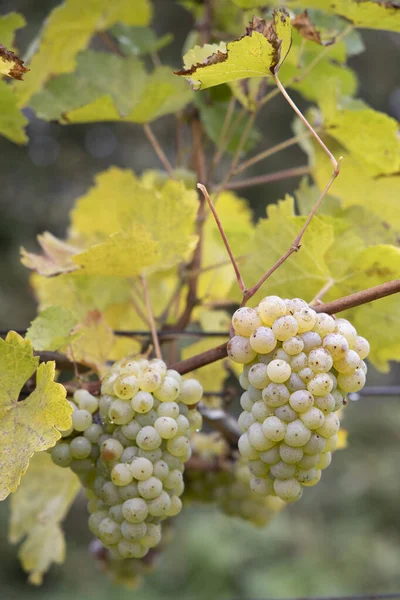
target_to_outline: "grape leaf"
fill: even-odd
[[[24,27],[26,23],[24,16],[16,12],[12,12],[5,15],[0,16],[0,40],[2,45],[8,48],[11,48],[13,44],[15,35],[15,31]]]
[[[65,114],[74,109],[88,104],[109,93],[118,115],[126,116],[138,101],[143,93],[147,75],[142,62],[133,56],[125,59],[115,55],[89,50],[81,53],[77,58],[77,68],[74,74],[64,74],[54,78],[46,85],[44,89],[32,98],[30,105],[40,118],[48,120],[63,120]]]
[[[357,205],[362,206],[376,216],[378,222],[399,232],[400,232],[400,214],[397,203],[399,193],[400,179],[399,175],[372,177],[369,169],[364,161],[357,160],[332,140],[328,138],[327,142],[329,147],[334,154],[343,156],[340,175],[333,184],[330,193],[340,199],[344,208]],[[314,146],[313,151],[314,156],[313,163],[313,175],[321,191],[331,175],[331,167],[320,149]]]
[[[324,123],[326,131],[349,151],[353,157],[366,166],[370,175],[391,174],[400,170],[400,140],[398,134],[398,125],[396,120],[383,113],[374,110],[370,108],[362,108],[357,110],[341,109],[329,114]],[[322,101],[322,109],[324,113],[324,105]]]
[[[232,2],[240,8],[245,9],[250,9],[265,6],[265,0],[232,0]]]
[[[11,543],[18,543],[25,537],[24,541],[19,550],[19,556],[24,570],[29,572],[29,582],[38,585],[42,583],[43,575],[53,562],[60,564],[65,560],[65,539],[60,524],[67,513],[80,488],[80,484],[76,475],[69,469],[63,469],[55,465],[51,459],[50,455],[45,452],[40,452],[33,455],[28,468],[17,491],[11,495],[11,515],[9,533],[9,539]]]
[[[21,263],[28,268],[36,271],[42,275],[51,276],[61,273],[74,271],[78,268],[71,258],[79,251],[79,249],[57,238],[48,232],[38,235],[38,242],[44,253],[43,255],[28,252],[23,248],[21,248]]]
[[[24,128],[28,123],[28,119],[22,113],[17,106],[17,100],[12,88],[3,81],[0,80],[0,134],[2,135],[11,141],[18,144],[23,144],[27,143],[28,139],[26,134]]]
[[[104,316],[98,311],[91,311],[86,316],[82,322],[75,327],[74,332],[80,334],[64,350],[67,355],[72,361],[76,361],[89,366],[101,374],[107,368],[106,364],[115,342],[113,331],[106,322]]]
[[[73,261],[82,268],[86,274],[91,275],[131,277],[139,275],[148,267],[156,264],[160,259],[161,255],[158,243],[146,229],[146,227],[138,223],[131,222],[129,229],[112,234],[102,243],[92,246],[86,250],[74,256]]]
[[[26,333],[26,339],[30,340],[35,350],[47,350],[54,351],[69,343],[76,338],[76,335],[71,334],[71,330],[77,325],[77,318],[71,311],[60,306],[52,306],[40,312],[31,324]]]
[[[291,27],[290,18],[287,12],[282,9],[274,12],[273,20],[268,23],[254,16],[251,26],[247,30],[247,34],[242,37],[227,44],[225,52],[220,50],[190,68],[175,72],[176,74],[187,78],[195,90],[207,88],[243,78],[267,76],[278,71],[290,48],[291,40]]]
[[[22,81],[24,74],[30,70],[24,67],[24,63],[17,55],[0,44],[0,74],[5,75],[13,79]]]
[[[276,294],[282,297],[292,297],[295,286],[297,296],[311,300],[321,288],[329,279],[331,275],[323,255],[332,245],[334,238],[333,226],[314,216],[303,237],[300,251],[291,256],[265,283],[251,300],[253,305],[267,294]],[[288,197],[277,205],[269,205],[267,213],[269,219],[262,219],[257,223],[253,242],[245,262],[241,267],[241,271],[247,286],[253,286],[267,270],[289,249],[304,223],[304,217],[294,217],[292,198]],[[239,299],[240,295],[234,285],[232,291],[233,297]]]
[[[111,30],[111,32],[116,39],[124,54],[132,56],[139,56],[147,54],[151,54],[157,52],[172,42],[174,38],[173,34],[166,34],[159,38],[156,35],[152,29],[143,27],[130,27],[122,23],[117,23]]]
[[[130,170],[124,170],[113,167],[96,176],[96,183],[89,193],[78,200],[71,214],[72,227],[75,233],[91,241],[99,241],[108,235],[121,229],[126,230],[130,222],[140,223],[159,244],[161,259],[156,265],[157,269],[165,270],[188,256],[193,249],[197,239],[194,232],[197,209],[197,194],[193,191],[188,191],[182,183],[169,180],[160,189],[148,187],[138,180]],[[113,197],[113,211],[109,210],[109,197]],[[96,213],[96,219],[92,218]]]
[[[65,0],[65,2],[53,10],[44,25],[40,39],[38,51],[34,55],[30,63],[31,73],[26,77],[25,84],[18,91],[19,105],[26,105],[32,96],[39,91],[48,79],[55,74],[73,72],[76,65],[75,56],[87,46],[91,38],[96,32],[106,30],[118,22],[122,22],[128,25],[147,25],[151,18],[151,6],[149,0],[137,0],[133,3],[129,0],[114,0],[112,4],[107,0],[87,0],[83,3],[79,0]]]
[[[310,17],[306,9],[304,12],[296,15],[294,19],[292,19],[292,25],[299,33],[304,39],[315,42],[320,45],[326,46],[334,43],[335,39],[333,38],[323,41],[321,37],[321,32],[317,30]]]
[[[326,2],[326,0],[295,0],[285,0],[284,5],[288,8],[302,7],[306,4],[307,8],[314,8],[337,14],[352,22],[356,27],[378,29],[383,29],[400,32],[400,12],[399,8],[395,2],[386,1],[377,2],[365,0],[361,1],[355,0],[336,0],[333,2]]]
[[[2,467],[2,476],[0,482],[0,500],[6,498],[9,493],[16,490],[33,454],[53,446],[60,437],[58,429],[65,430],[70,427],[72,409],[67,401],[65,388],[54,381],[55,365],[53,361],[38,366],[38,358],[33,356],[32,344],[14,332],[9,332],[5,340],[0,339],[0,461]],[[36,371],[36,389],[25,399],[18,402],[19,392],[25,383]]]
[[[124,120],[128,122],[141,123],[150,122],[167,114],[175,113],[183,109],[190,101],[192,97],[191,91],[179,80],[174,78],[169,67],[158,67],[146,78],[142,93],[136,104],[126,117],[122,118],[110,96],[106,95],[85,106],[72,110],[64,115],[64,119],[71,123]]]
[[[224,381],[228,376],[228,371],[223,368],[219,362],[215,362],[192,372],[192,376],[196,378],[201,384],[205,392],[220,392]],[[201,340],[183,348],[181,354],[183,360],[184,360],[203,352],[223,343],[223,339],[218,337],[211,337]],[[208,397],[202,400],[208,405],[210,404],[210,398]],[[218,406],[220,405],[220,399],[219,397]]]

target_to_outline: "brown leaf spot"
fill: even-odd
[[[19,80],[23,80],[23,75],[30,70],[22,65],[24,65],[24,61],[23,61],[11,51],[6,49],[3,45],[0,44],[0,57],[6,62],[10,63],[10,70],[8,76],[14,79]]]
[[[327,46],[332,44],[336,41],[334,36],[331,40],[323,41],[322,42],[320,32],[316,29],[309,16],[307,10],[302,13],[297,15],[292,21],[292,26],[298,31],[301,36],[307,40],[315,42],[320,45]]]

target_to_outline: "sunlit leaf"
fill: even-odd
[[[239,39],[227,44],[225,51],[218,50],[206,59],[201,55],[201,61],[190,68],[177,72],[177,74],[187,78],[194,89],[203,89],[244,78],[267,76],[278,71],[290,48],[291,40],[291,27],[289,15],[283,9],[274,13],[273,21],[268,23],[254,16],[252,24],[247,30],[247,34]]]
[[[26,333],[26,339],[30,340],[35,350],[56,350],[69,343],[77,336],[70,333],[78,321],[76,317],[71,311],[60,306],[53,306],[41,311],[31,324]]]
[[[58,429],[65,430],[70,427],[72,409],[67,401],[65,388],[60,384],[54,382],[55,362],[42,363],[38,367],[38,358],[33,356],[32,345],[29,340],[25,340],[14,332],[9,332],[5,340],[0,339],[0,463],[2,467],[2,474],[0,482],[0,500],[6,498],[9,493],[16,490],[33,454],[53,446],[60,437]],[[20,390],[26,382],[36,371],[36,388],[25,400],[18,401]]]
[[[12,12],[5,15],[0,16],[0,40],[1,44],[7,48],[12,48],[13,44],[15,35],[15,31],[22,28],[26,25],[26,21],[23,15],[15,12]]]
[[[11,141],[18,144],[23,144],[27,143],[28,139],[24,129],[28,123],[28,119],[23,114],[17,106],[17,99],[11,87],[4,81],[0,80],[0,134],[2,135]]]
[[[43,575],[49,568],[52,563],[62,563],[65,558],[65,540],[60,524],[66,515],[80,488],[79,479],[70,469],[62,469],[54,464],[49,454],[42,452],[34,454],[17,491],[11,497],[11,518],[9,532],[9,539],[11,543],[17,543],[26,537],[19,550],[19,556],[24,570],[29,572],[29,582],[38,585],[42,583]]]

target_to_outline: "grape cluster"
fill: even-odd
[[[228,342],[228,353],[232,360],[245,366],[239,380],[244,391],[240,400],[243,411],[239,418],[239,425],[243,433],[239,440],[239,451],[247,461],[251,475],[250,486],[254,492],[263,496],[275,495],[287,502],[294,502],[302,496],[303,486],[314,486],[320,479],[322,470],[330,464],[332,451],[336,448],[340,423],[337,413],[346,402],[346,393],[359,391],[365,384],[367,368],[364,360],[369,352],[369,344],[347,320],[316,312],[304,301],[297,298],[284,300],[276,296],[270,296],[263,299],[256,309],[245,307],[239,308],[232,317],[232,324],[236,335]]]
[[[64,467],[69,467],[78,474],[85,488],[88,504],[90,529],[110,552],[113,559],[142,558],[161,541],[161,521],[178,514],[182,508],[181,496],[184,488],[183,478],[184,464],[191,456],[190,433],[201,428],[201,415],[193,406],[202,398],[202,386],[194,379],[182,380],[178,372],[168,369],[162,360],[127,359],[114,365],[103,380],[99,399],[82,389],[75,392],[73,400],[72,429],[66,432],[51,452],[54,463]]]
[[[247,466],[247,460],[243,458],[233,460],[228,458],[229,448],[225,440],[221,437],[208,434],[196,433],[192,439],[193,456],[198,457],[209,464],[211,468],[201,469],[192,468],[185,473],[185,484],[184,501],[189,502],[212,503],[224,513],[230,516],[242,518],[258,526],[265,526],[285,505],[279,498],[270,496],[263,497],[253,492],[249,486],[251,476]]]

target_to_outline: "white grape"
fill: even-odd
[[[242,307],[235,311],[232,317],[232,324],[236,334],[242,336],[249,337],[257,327],[261,326],[261,320],[257,312],[252,308],[246,307]]]
[[[287,315],[279,318],[274,322],[272,326],[272,330],[277,340],[284,341],[294,336],[298,333],[298,322],[293,316]]]
[[[305,307],[300,309],[293,312],[293,316],[296,320],[298,324],[298,332],[303,333],[312,330],[316,322],[317,314],[311,307]]]
[[[307,411],[313,406],[314,402],[314,397],[309,391],[305,390],[299,390],[292,393],[289,399],[289,403],[292,408],[299,413],[302,413]]]
[[[268,375],[268,367],[261,363],[257,363],[251,367],[248,374],[248,380],[251,385],[256,388],[261,390],[267,386],[271,381]]]
[[[272,325],[276,319],[280,317],[285,315],[287,310],[285,302],[277,296],[268,296],[263,299],[259,304],[258,309],[259,314],[263,322],[267,325]]]
[[[301,420],[307,428],[312,430],[317,429],[323,425],[325,419],[324,415],[320,409],[315,407],[312,407],[307,411],[300,414],[299,416]]]
[[[287,428],[287,424],[276,416],[271,416],[266,418],[262,425],[262,430],[264,435],[270,440],[274,442],[281,441],[285,436]],[[251,443],[251,436],[250,441]]]
[[[357,368],[354,373],[350,375],[346,375],[340,374],[337,379],[338,384],[343,391],[347,393],[353,392],[357,392],[361,390],[365,384],[366,376],[362,369]]]
[[[277,344],[277,340],[271,328],[263,326],[260,326],[252,332],[249,341],[252,349],[257,353],[266,355],[270,353],[275,348]]]
[[[267,367],[267,372],[268,376],[272,382],[277,383],[282,383],[286,381],[290,377],[291,373],[291,369],[290,365],[286,362],[281,360],[273,360]]]
[[[292,356],[300,354],[303,351],[304,347],[304,343],[302,339],[298,336],[293,336],[284,341],[282,345],[283,350],[288,354]]]
[[[262,392],[262,398],[269,406],[274,407],[278,407],[283,405],[287,403],[289,399],[290,395],[289,391],[284,384],[270,383]]]
[[[244,337],[236,335],[229,340],[227,347],[227,352],[229,357],[235,362],[242,364],[249,363],[254,359],[256,355],[256,351],[252,348],[248,339]]]
[[[285,443],[290,446],[296,447],[300,447],[305,445],[309,440],[311,436],[311,432],[304,424],[300,419],[296,419],[288,424],[285,436]]]

